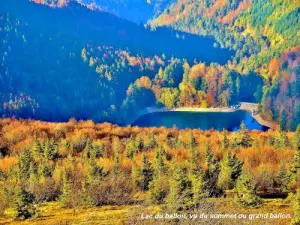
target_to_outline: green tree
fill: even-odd
[[[33,158],[30,150],[26,148],[21,153],[19,157],[18,165],[19,179],[28,179],[30,176],[30,167],[31,163],[34,163],[34,159]]]
[[[29,183],[29,189],[32,193],[33,192],[35,184],[38,182],[38,177],[36,165],[32,162],[30,164],[29,174],[30,172]]]
[[[140,172],[141,174],[140,168],[137,167],[139,166],[137,166],[135,161],[133,161],[132,166],[131,175],[131,179],[133,183],[134,188],[135,187],[139,187],[140,179]]]
[[[44,153],[43,150],[43,149],[39,140],[35,137],[33,142],[32,149],[31,149],[33,153],[36,157],[42,157]]]
[[[224,149],[228,149],[230,145],[230,142],[228,138],[228,132],[225,130],[223,130],[222,135],[223,133],[222,142],[222,148]]]
[[[192,203],[192,207],[197,207],[200,203],[202,199],[208,196],[208,191],[207,193],[206,188],[207,182],[205,182],[203,173],[199,170],[197,171],[190,171],[189,175],[189,179],[191,182]]]
[[[81,186],[81,204],[83,205],[92,206],[97,204],[93,199],[90,194],[89,192],[91,187],[90,181],[91,182],[89,177],[85,177],[82,179]]]
[[[287,170],[284,165],[285,164],[281,163],[276,177],[276,182],[278,186],[279,184],[280,190],[283,193],[287,193],[288,189],[289,189],[288,186],[290,182],[290,177]]]
[[[223,189],[228,189],[233,186],[232,173],[232,169],[230,166],[230,159],[228,155],[229,154],[225,154],[225,155],[221,161],[220,162],[220,173],[219,175],[217,184],[218,188]]]
[[[166,200],[168,207],[172,210],[178,211],[183,210],[189,209],[192,205],[193,203],[192,198],[191,187],[191,183],[187,178],[182,168],[178,166],[176,162],[173,162],[173,166],[171,170],[170,190]]]
[[[127,157],[132,159],[135,154],[139,151],[139,149],[136,143],[136,142],[132,136],[129,140],[128,142],[127,140],[126,147],[126,155]]]
[[[288,137],[286,132],[284,130],[280,129],[279,133],[280,145],[281,148],[287,148],[291,147],[291,144]]]
[[[246,126],[244,122],[244,120],[241,125],[241,128],[239,134],[240,132],[240,145],[244,147],[251,147],[252,145],[253,140],[252,139],[246,128]]]
[[[33,194],[29,192],[24,190],[23,188],[17,187],[16,186],[15,201],[14,209],[15,211],[15,217],[16,219],[25,220],[29,218],[33,217],[37,215],[37,210],[35,206],[35,198]]]
[[[118,173],[121,171],[120,162],[120,154],[122,149],[122,145],[119,139],[120,138],[115,137],[113,140],[113,144],[112,148],[113,146],[114,160],[114,167],[113,172],[117,174]]]
[[[300,188],[298,188],[296,194],[294,204],[294,214],[293,219],[291,224],[294,225],[300,225]]]
[[[156,152],[154,170],[154,174],[152,182],[150,182],[148,196],[148,201],[152,203],[153,204],[162,204],[167,195],[168,189],[167,185],[166,185],[168,181],[167,177],[165,175],[167,168],[165,164],[165,158],[163,153],[164,153],[162,148],[161,148]]]
[[[252,177],[247,173],[243,172],[239,178],[238,178],[235,189],[235,200],[239,203],[245,207],[254,207],[258,206],[261,202],[260,198],[255,194],[255,186],[253,183]]]
[[[45,143],[44,152],[44,156],[45,160],[54,160],[58,158],[59,154],[57,145],[54,141],[53,139],[51,140],[47,140]]]
[[[142,165],[140,173],[140,181],[139,185],[141,189],[141,190],[145,191],[149,190],[149,185],[150,183],[153,179],[153,169],[151,164],[147,156],[143,154]]]
[[[63,204],[67,206],[71,206],[72,202],[72,184],[69,179],[66,171],[63,171],[62,184],[62,188],[61,192],[60,200]]]
[[[221,193],[222,195],[222,190],[218,188],[217,183],[220,170],[219,168],[219,164],[215,156],[212,151],[211,146],[212,145],[208,144],[206,146],[206,152],[205,163],[207,168],[205,172],[205,180],[207,183],[207,187],[208,195],[211,196],[219,196]]]

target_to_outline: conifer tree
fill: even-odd
[[[229,152],[227,152],[222,159],[219,164],[220,164],[220,173],[218,178],[218,182],[217,184],[219,188],[224,189],[232,189],[234,186],[235,182],[240,175],[242,171],[243,162],[235,157],[235,154],[233,157],[232,154]]]
[[[196,147],[197,143],[192,131],[189,132],[188,143],[188,148],[191,148]]]
[[[41,144],[39,140],[35,137],[33,143],[32,147],[32,151],[36,158],[37,157],[42,157],[44,153],[43,154],[43,149]]]
[[[284,148],[289,148],[291,145],[288,137],[285,131],[280,129],[279,133],[280,137],[280,144],[281,146],[279,147]]]
[[[229,166],[230,166],[232,171],[231,178],[234,183],[240,175],[241,174],[244,162],[240,160],[237,157],[236,159],[236,155],[231,156],[233,155],[230,153],[228,153],[229,159]],[[233,188],[232,186],[231,188]]]
[[[232,182],[233,184],[232,177],[232,169],[230,166],[230,159],[228,155],[229,154],[225,154],[225,155],[221,161],[220,162],[220,173],[218,179],[217,186],[221,189],[226,190],[232,187]]]
[[[206,151],[205,160],[207,167],[207,174],[209,178],[213,176],[216,172],[218,168],[217,162],[215,157],[212,151],[211,146],[212,145],[208,144],[206,146]]]
[[[116,174],[117,174],[121,171],[120,162],[120,155],[122,147],[119,138],[114,138],[113,143],[114,160],[114,168],[113,172]]]
[[[141,176],[140,181],[139,187],[140,185],[141,190],[145,191],[149,190],[149,185],[150,183],[153,179],[153,169],[151,164],[147,156],[143,154],[142,164],[140,178]]]
[[[290,181],[290,177],[287,170],[284,165],[284,164],[281,163],[279,168],[278,173],[276,177],[276,182],[278,186],[279,184],[280,188],[280,189],[282,193],[286,193],[288,190],[288,185]]]
[[[297,128],[296,132],[294,134],[294,142],[295,154],[292,166],[292,173],[296,174],[300,172],[300,124]]]
[[[26,148],[21,153],[19,157],[18,165],[19,179],[28,179],[30,176],[30,166],[34,161],[30,150]]]
[[[191,189],[191,183],[187,178],[182,168],[179,167],[176,162],[173,162],[173,166],[171,170],[171,174],[170,187],[169,193],[167,197],[167,204],[170,209],[173,210],[177,211],[189,209],[192,205],[193,203]]]
[[[90,139],[88,139],[85,147],[83,151],[83,154],[84,158],[88,159],[90,158],[93,151],[93,147],[92,142]]]
[[[139,149],[134,139],[133,140],[132,136],[126,144],[126,156],[129,158],[133,158],[133,157],[139,150]]]
[[[64,205],[69,206],[71,205],[72,199],[72,185],[70,181],[69,180],[68,175],[66,171],[63,171],[62,182],[62,193],[60,197],[60,200]]]
[[[154,135],[150,135],[149,139],[149,143],[148,147],[149,149],[154,148],[157,146],[157,143],[155,138]]]
[[[44,159],[47,160],[55,160],[58,156],[59,155],[58,148],[56,144],[53,139],[52,140],[48,140],[45,142],[44,151]]]
[[[240,142],[241,146],[246,147],[247,147],[247,148],[252,146],[252,141],[253,141],[250,135],[247,130],[244,122],[242,122],[240,132]]]
[[[192,170],[189,173],[189,179],[191,182],[192,203],[193,208],[194,207],[197,207],[200,203],[203,198],[208,197],[208,193],[206,189],[207,182],[204,181],[204,176],[202,172],[203,171],[197,170],[198,171]]]
[[[24,220],[33,217],[37,215],[37,210],[35,206],[35,198],[33,194],[20,187],[16,187],[15,200],[14,211],[15,209],[15,218],[17,219]]]
[[[103,168],[97,165],[97,163],[94,157],[92,157],[87,160],[88,167],[87,178],[87,179],[89,182],[90,183],[99,181],[99,180],[104,174]]]
[[[222,135],[223,133],[222,142],[222,148],[224,149],[228,149],[230,145],[230,142],[228,138],[228,132],[225,130],[223,130]]]
[[[90,183],[89,184],[90,179],[85,177],[82,179],[81,186],[82,186],[81,189],[81,201],[82,205],[86,205],[89,206],[97,204],[93,201],[93,200],[89,193]]]
[[[40,162],[38,166],[38,175],[39,179],[43,180],[47,177],[51,177],[54,169],[54,166],[49,163],[47,159],[43,158]]]
[[[294,202],[294,207],[293,205],[294,211],[293,219],[291,224],[294,225],[300,225],[300,188],[298,188],[296,194]]]
[[[255,194],[255,186],[253,183],[252,177],[248,174],[244,172],[243,172],[239,178],[238,178],[235,189],[235,200],[239,203],[245,207],[254,207],[258,206],[261,202],[260,198]]]
[[[140,175],[141,171],[140,170],[137,166],[135,162],[136,161],[133,161],[132,166],[131,177],[133,184],[134,187],[139,187],[140,179]]]
[[[165,159],[162,148],[161,148],[156,152],[155,161],[154,174],[152,182],[150,182],[149,186],[148,199],[151,203],[156,204],[162,204],[167,194],[167,188],[166,184],[168,179],[165,175],[167,168],[165,164]]]
[[[33,192],[35,184],[38,182],[37,169],[34,163],[32,162],[30,163],[30,167],[29,174],[30,172],[29,183],[29,189],[32,193]]]

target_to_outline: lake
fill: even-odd
[[[221,131],[221,130],[225,129],[229,131],[238,131],[243,120],[248,130],[254,130],[267,131],[269,128],[260,124],[246,111],[239,110],[234,112],[173,112],[158,112],[146,114],[139,117],[131,126],[150,127],[159,127],[164,126],[170,128],[174,126],[180,129],[184,129],[188,128],[195,129],[208,130],[213,129]]]

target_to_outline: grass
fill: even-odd
[[[212,220],[179,221],[173,220],[141,220],[141,215],[150,214],[154,215],[159,212],[159,213],[164,214],[161,207],[155,206],[132,205],[118,206],[86,207],[80,207],[73,209],[64,208],[60,203],[54,202],[39,205],[39,217],[25,221],[19,221],[13,220],[11,216],[12,212],[11,210],[7,210],[4,216],[0,216],[0,224],[15,225],[99,225],[111,225],[134,224],[204,224],[208,225],[211,224],[228,224],[232,225],[236,224],[241,225],[241,224],[262,225],[266,224],[275,225],[286,225],[290,224],[290,219],[272,219],[234,220],[230,219]],[[281,213],[286,214],[292,214],[292,209],[290,205],[287,201],[279,199],[270,199],[264,200],[262,205],[258,208],[249,209],[245,209],[235,204],[232,198],[227,198],[221,199],[209,198],[207,203],[214,206],[208,210],[206,207],[194,213],[200,214],[203,212],[210,214],[220,214],[224,213],[233,214],[237,213],[239,214],[243,213],[248,215],[251,214]]]

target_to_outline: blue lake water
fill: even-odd
[[[195,129],[208,130],[213,129],[221,131],[221,130],[225,129],[229,131],[236,131],[240,129],[240,126],[243,121],[249,130],[256,130],[265,131],[269,129],[268,127],[260,125],[250,114],[246,111],[239,110],[234,112],[158,112],[146,114],[139,117],[131,126],[150,127],[159,127],[164,126],[170,128],[175,126],[180,129],[187,129],[185,128]]]

